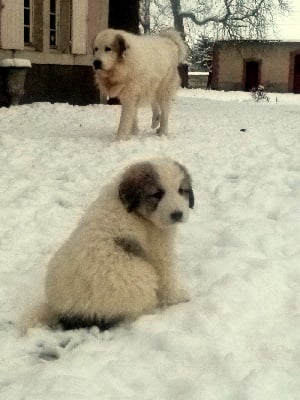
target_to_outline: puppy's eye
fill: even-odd
[[[112,50],[110,47],[106,46],[104,50],[106,51],[104,52],[108,52]]]
[[[158,200],[161,200],[164,195],[164,192],[162,191],[158,191],[154,193],[149,196],[150,197],[154,198]]]
[[[95,47],[94,50],[94,52],[97,52],[98,51],[98,47]]]

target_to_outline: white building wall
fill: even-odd
[[[1,0],[4,7],[0,11],[0,58],[26,58],[30,60],[32,64],[88,65],[92,65],[92,41],[98,31],[107,27],[108,21],[108,8],[109,0],[60,0],[61,9],[63,13],[60,12],[59,30],[58,49],[51,49],[49,46],[49,4],[50,0],[33,0],[34,9],[33,42],[32,46],[24,46],[24,0]]]
[[[0,14],[1,21],[0,25],[1,29],[1,48],[5,49],[20,50],[24,49],[24,4],[23,0],[2,0],[3,7]]]
[[[72,54],[87,54],[88,23],[88,0],[72,0],[72,32],[71,36],[72,48]]]

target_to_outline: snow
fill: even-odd
[[[26,59],[16,58],[6,58],[0,60],[0,67],[14,67],[31,68],[31,64],[30,60]]]
[[[201,72],[195,71],[197,72],[190,71],[192,72],[188,72],[188,75],[191,76],[208,76],[209,73],[207,72]]]
[[[300,392],[300,326],[299,322],[300,270],[300,138],[300,96],[292,94],[270,94],[270,102],[253,102],[249,93],[194,90],[181,90],[173,105],[170,124],[170,138],[158,138],[150,131],[150,110],[140,110],[141,135],[126,142],[114,142],[120,110],[119,106],[94,105],[83,107],[60,104],[39,103],[0,109],[0,181],[1,197],[0,220],[0,400],[114,400],[118,399],[171,400],[297,400]],[[192,175],[196,202],[189,221],[180,227],[177,246],[179,274],[189,289],[191,302],[157,310],[154,314],[143,316],[134,322],[106,332],[97,329],[72,331],[56,331],[41,327],[31,329],[25,337],[18,334],[17,323],[24,310],[42,297],[46,263],[76,225],[85,208],[94,200],[104,184],[133,160],[149,158],[158,155],[167,155],[185,164]]]

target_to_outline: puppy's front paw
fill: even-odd
[[[174,291],[169,291],[162,294],[161,297],[161,303],[164,304],[173,305],[171,304],[176,304],[184,302],[188,302],[190,299],[190,297],[188,293],[185,289],[178,289]]]

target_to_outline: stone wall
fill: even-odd
[[[225,42],[217,42],[214,48],[213,83],[213,89],[224,90],[245,90],[245,65],[248,60],[256,61],[260,64],[259,83],[263,84],[267,91],[282,92],[293,92],[294,72],[294,58],[296,54],[300,53],[300,43],[294,42],[271,42],[249,41],[243,41],[237,42],[231,41]]]
[[[188,77],[188,87],[192,89],[200,88],[202,89],[206,89],[207,87],[208,76],[208,72],[189,72]]]

